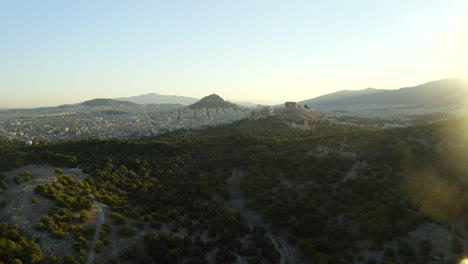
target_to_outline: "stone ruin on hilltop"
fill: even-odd
[[[282,108],[275,108],[268,106],[252,111],[252,112],[249,118],[255,120],[276,116],[284,118],[289,126],[294,128],[298,128],[304,130],[310,130],[309,123],[314,122],[320,120],[315,110],[309,108],[305,104],[303,108],[297,102],[285,102],[284,107]]]

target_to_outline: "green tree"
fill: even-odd
[[[81,209],[79,218],[81,223],[84,223],[88,221],[90,217],[88,212],[86,210],[82,210]]]

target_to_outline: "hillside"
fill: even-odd
[[[122,101],[111,99],[102,98],[98,98],[96,99],[90,100],[80,103],[79,105],[91,107],[100,106],[136,106],[137,104],[127,101]]]
[[[137,96],[117,98],[116,100],[127,101],[132,102],[138,104],[177,104],[184,105],[186,106],[194,103],[198,101],[199,99],[191,97],[182,96],[168,95],[163,95],[155,93],[148,93],[150,94],[146,94]]]
[[[331,125],[327,122],[317,122],[313,124],[313,129],[309,130],[302,130],[288,126],[286,121],[283,117],[273,116],[275,117],[264,118],[256,120],[246,118],[228,125],[208,127],[209,128],[198,130],[188,130],[182,129],[162,134],[154,137],[158,139],[193,137],[217,136],[233,134],[241,134],[245,133],[262,137],[284,139],[298,138],[317,137],[328,136],[362,130],[361,128],[341,125]]]
[[[388,90],[368,89],[357,91],[343,91],[306,100],[299,102],[302,104],[306,104],[312,107],[335,107],[340,108],[359,105],[374,105],[378,106],[405,105],[432,106],[439,106],[460,105],[464,104],[465,99],[468,95],[468,83],[461,79],[446,79],[430,82],[412,87],[406,87],[395,90]]]
[[[468,204],[468,166],[465,159],[468,148],[466,118],[399,129],[367,131],[326,124],[317,127],[317,131],[299,131],[295,134],[275,118],[258,121],[246,120],[230,125],[210,129],[197,135],[145,141],[91,139],[39,145],[28,148],[3,148],[7,152],[24,154],[16,157],[19,165],[26,163],[80,166],[90,175],[84,179],[55,175],[57,181],[35,188],[42,207],[55,200],[55,209],[49,209],[48,216],[25,224],[30,228],[37,226],[48,236],[60,236],[63,241],[75,240],[75,258],[85,256],[94,234],[100,235],[94,260],[101,263],[120,260],[130,263],[157,262],[162,260],[166,263],[232,263],[237,259],[251,263],[456,263],[468,249],[468,212],[464,209]],[[98,200],[104,209],[106,224],[95,233],[75,226],[93,203],[93,199]],[[47,244],[47,239],[40,241],[41,248],[49,248]],[[9,220],[18,219],[13,210]],[[46,260],[51,252],[45,251]]]
[[[209,95],[203,98],[199,101],[195,103],[188,106],[191,109],[201,109],[206,108],[204,109],[213,108],[230,108],[237,109],[240,107],[237,105],[226,101],[218,95],[214,94]]]
[[[367,88],[367,89],[360,90],[354,91],[348,90],[344,90],[333,93],[302,101],[298,102],[302,105],[306,104],[309,105],[324,105],[338,101],[366,95],[373,94],[381,93],[387,91],[382,89]]]

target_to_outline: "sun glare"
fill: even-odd
[[[460,262],[459,264],[468,264],[468,258],[463,258]]]

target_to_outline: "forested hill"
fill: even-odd
[[[4,170],[4,171],[21,166],[27,161],[27,153],[17,151],[23,146],[23,142],[13,141],[8,141],[1,137],[0,138],[0,171]]]
[[[185,137],[219,136],[223,136],[233,134],[245,133],[254,135],[258,137],[269,138],[279,138],[277,139],[295,138],[320,137],[348,133],[354,131],[362,130],[362,128],[357,127],[333,124],[327,121],[321,121],[311,124],[312,130],[302,130],[289,127],[285,119],[281,117],[276,116],[257,120],[243,119],[231,124],[212,127],[200,130],[189,130],[183,129],[177,130],[146,139],[175,139]]]
[[[29,161],[66,164],[83,166],[91,176],[86,180],[96,198],[110,206],[118,219],[125,219],[128,226],[136,232],[150,232],[145,235],[129,237],[134,254],[125,260],[136,263],[151,259],[155,262],[163,258],[166,263],[204,263],[210,259],[218,263],[233,263],[238,257],[250,263],[279,263],[280,259],[294,260],[298,263],[438,263],[441,258],[446,264],[459,259],[467,248],[468,202],[466,195],[468,188],[468,143],[466,119],[454,119],[448,121],[399,129],[370,131],[347,130],[311,135],[285,136],[249,133],[247,127],[254,131],[266,131],[267,121],[256,123],[240,123],[208,131],[203,135],[161,139],[152,141],[90,140],[66,142],[32,147],[28,151]],[[113,247],[126,247],[129,245],[113,245]],[[290,131],[283,127],[284,134]]]

